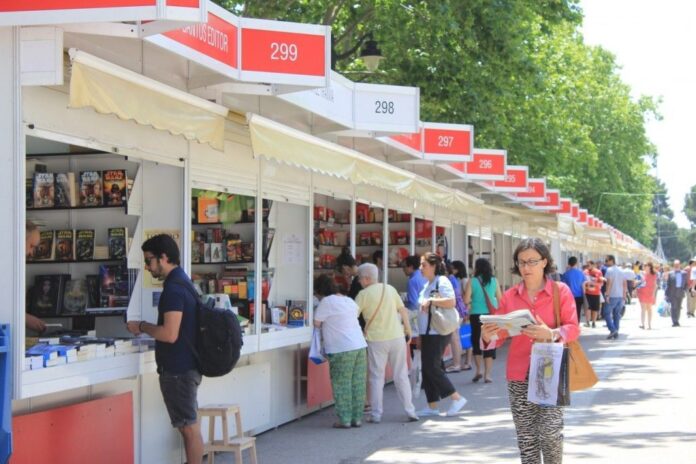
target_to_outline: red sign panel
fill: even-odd
[[[572,204],[571,200],[563,199],[561,199],[559,205],[560,203],[560,207],[556,212],[556,213],[563,214],[571,214],[572,210],[572,208],[571,210]]]
[[[521,192],[516,194],[517,197],[522,200],[534,200],[536,201],[545,199],[546,195],[546,191],[545,180],[541,179],[530,179],[528,183],[528,188],[526,192]]]
[[[311,34],[261,29],[243,28],[241,36],[242,54],[241,69],[245,71],[279,73],[306,76],[313,76],[324,77],[326,72],[326,36]]]
[[[455,125],[433,124],[430,126],[426,125],[424,128],[424,158],[428,160],[463,161],[469,161],[473,151],[473,127],[465,125]]]
[[[199,6],[199,0],[167,0],[167,4],[168,6],[177,7],[183,7],[198,8]]]
[[[503,150],[485,150],[475,149],[473,153],[472,160],[465,163],[467,175],[471,177],[490,178],[506,176],[506,152]]]
[[[580,211],[579,209],[579,214],[578,221],[581,223],[586,223],[588,218],[588,211],[585,209],[581,209]]]
[[[422,153],[422,135],[423,133],[422,130],[420,132],[411,134],[405,134],[388,137],[392,140],[409,148],[418,152],[419,154]]]
[[[560,205],[560,192],[557,190],[549,190],[546,194],[546,200],[544,201],[534,203],[534,206],[539,207],[558,208]]]
[[[233,68],[238,68],[237,49],[237,27],[212,13],[208,13],[208,24],[194,24],[178,30],[164,33],[163,35],[219,62]]]
[[[32,1],[6,1],[0,2],[0,12],[42,11],[47,10],[93,9],[98,8],[139,7],[156,6],[156,0],[34,0]],[[183,2],[188,0],[177,0]]]
[[[579,205],[575,204],[572,204],[571,207],[571,215],[572,217],[577,219],[579,216]]]
[[[492,186],[502,191],[522,191],[527,189],[528,179],[528,170],[526,166],[506,166],[506,175],[505,180],[493,181]]]

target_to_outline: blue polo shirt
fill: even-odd
[[[418,310],[420,306],[419,303],[419,299],[420,293],[425,286],[428,281],[422,275],[420,269],[416,269],[409,277],[407,289],[407,301],[406,305],[407,309],[412,310]]]
[[[575,298],[579,298],[583,296],[583,284],[587,278],[582,271],[576,267],[568,269],[562,276],[561,280],[570,288],[572,293]]]
[[[163,290],[158,305],[158,325],[164,325],[164,314],[171,311],[183,312],[178,339],[173,343],[155,341],[155,356],[158,369],[174,374],[180,374],[197,368],[197,363],[192,350],[186,340],[195,346],[196,334],[196,302],[191,292],[180,283],[174,282],[175,280],[182,281],[187,285],[192,285],[189,278],[181,267],[176,267],[167,276],[163,285]]]

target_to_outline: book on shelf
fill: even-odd
[[[101,173],[100,171],[80,171],[79,176],[80,206],[95,207],[103,205],[103,187]]]
[[[31,291],[31,295],[29,308],[29,312],[38,317],[47,317],[56,316],[61,313],[66,282],[70,280],[70,274],[53,274],[51,275],[37,275],[35,278],[35,284]]]
[[[75,279],[67,281],[65,288],[61,314],[65,316],[67,315],[71,316],[84,314],[88,303],[88,293],[87,284],[84,279]]]
[[[125,227],[108,228],[108,253],[109,259],[125,259],[127,255],[127,251],[128,229]]]
[[[295,327],[303,327],[305,324],[305,320],[307,313],[307,306],[306,301],[300,300],[288,300],[287,303],[288,312],[287,319],[287,325]]]
[[[34,197],[33,188],[33,178],[28,178],[26,179],[25,180],[25,188],[26,204],[26,208],[33,208],[34,200],[33,195]]]
[[[224,261],[223,244],[221,243],[210,243],[210,253],[211,261],[209,262],[216,263],[221,263]]]
[[[275,234],[275,228],[265,228],[263,232],[263,239],[262,243],[263,253],[263,257],[262,255],[263,262],[268,262],[270,251],[272,247],[273,241]]]
[[[44,173],[36,172],[33,177],[33,208],[53,208],[55,205],[55,178],[53,173]]]
[[[75,259],[78,261],[89,261],[94,259],[95,235],[95,231],[92,229],[83,229],[75,231]]]
[[[75,232],[71,229],[66,229],[64,230],[55,230],[55,237],[56,242],[55,249],[55,261],[71,261],[75,259]]]
[[[104,170],[102,173],[104,188],[104,204],[108,206],[120,206],[124,205],[127,199],[127,174],[125,170],[119,169],[113,170]]]
[[[40,232],[40,240],[38,245],[35,249],[32,259],[34,261],[52,261],[55,257],[55,234],[53,230],[44,230]]]
[[[68,208],[77,206],[77,199],[75,179],[75,174],[71,171],[66,173],[57,173],[55,176],[55,207],[59,207]]]
[[[128,270],[126,266],[121,264],[117,265],[100,265],[99,271],[100,285],[100,307],[122,307],[127,306],[130,286]]]
[[[197,223],[202,224],[219,222],[219,204],[217,198],[199,197],[196,200],[196,215]]]
[[[85,275],[85,280],[87,295],[87,308],[94,308],[99,306],[100,302],[100,276],[96,274]]]

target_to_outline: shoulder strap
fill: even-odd
[[[483,283],[481,278],[477,276],[477,280],[478,280],[485,298],[486,304],[488,308],[490,314],[494,314],[494,313],[497,309],[492,303],[490,298]],[[490,281],[493,282],[493,280]]]
[[[553,282],[553,304],[554,308],[555,328],[561,327],[560,304],[560,292],[557,283]]]
[[[386,290],[386,284],[383,284],[382,290],[381,294],[380,299],[374,313],[373,314],[370,318],[365,326],[364,333],[367,334],[368,329],[371,324],[375,318],[377,314],[381,308],[384,297]]]

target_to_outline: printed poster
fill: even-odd
[[[539,405],[556,406],[558,398],[558,390],[560,375],[562,357],[564,348],[562,343],[533,343],[532,350],[529,374],[528,393],[528,401]]]

